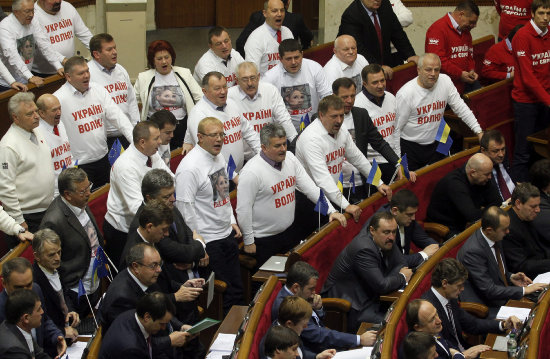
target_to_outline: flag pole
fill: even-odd
[[[398,171],[400,170],[400,166],[398,166],[394,172],[390,181],[389,184],[393,183],[394,180],[396,176]]]
[[[99,327],[98,324],[96,317],[94,313],[93,308],[89,299],[87,293],[84,294],[88,303],[94,320],[96,326],[96,330]]]
[[[321,211],[319,208],[318,217],[318,233],[320,232],[321,222]]]
[[[112,266],[118,275],[119,270],[118,272],[118,270],[111,260],[110,258],[105,251],[104,249],[103,253],[104,253],[106,257],[109,262],[110,266]],[[109,271],[110,273],[110,270]]]

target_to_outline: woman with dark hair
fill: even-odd
[[[139,74],[134,87],[138,102],[142,104],[141,121],[145,120],[157,111],[165,109],[173,113],[177,120],[176,128],[169,148],[174,149],[182,146],[184,137],[187,127],[187,116],[194,105],[202,96],[202,90],[193,78],[190,69],[174,66],[176,55],[171,43],[164,40],[157,40],[150,44],[147,52],[148,70]]]

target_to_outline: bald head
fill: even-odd
[[[280,30],[285,16],[285,8],[283,2],[280,0],[269,0],[264,3],[264,9],[263,14],[265,18],[265,22],[272,28],[276,30]]]
[[[55,95],[49,94],[45,94],[40,96],[36,102],[39,111],[38,112],[41,118],[46,122],[52,126],[58,125],[60,121],[61,115],[61,106],[59,101]]]
[[[491,179],[491,175],[493,166],[491,159],[487,156],[481,153],[477,153],[470,158],[467,163],[465,167],[469,182],[474,185],[484,185]]]
[[[337,37],[334,44],[334,53],[339,60],[343,62],[348,66],[352,66],[355,61],[357,57],[357,45],[355,40],[352,36],[348,35],[342,35]]]

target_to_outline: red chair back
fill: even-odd
[[[395,95],[402,86],[406,83],[413,79],[417,76],[417,68],[416,64],[411,62],[406,64],[395,67],[393,70],[394,71],[392,79],[387,81],[386,86],[386,90],[394,95]]]
[[[271,326],[273,321],[271,317],[271,311],[273,303],[277,295],[282,287],[282,283],[278,281],[268,300],[264,308],[256,329],[249,356],[250,359],[259,359],[259,345],[261,340],[265,335]]]
[[[318,62],[322,67],[332,58],[333,54],[334,42],[330,42],[310,48],[304,51],[303,57]]]
[[[109,191],[110,185],[108,184],[102,187],[93,193],[92,194],[88,202],[88,205],[97,223],[98,227],[103,235],[103,224],[105,219],[105,215],[107,211],[107,202]]]
[[[494,35],[487,35],[487,36],[477,39],[473,41],[473,54],[475,65],[475,69],[476,73],[480,74],[483,67],[483,63],[485,55],[489,48],[495,44],[495,39]]]

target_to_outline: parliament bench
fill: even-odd
[[[334,47],[334,41],[327,43],[323,44],[312,47],[303,51],[303,57],[317,62],[323,67],[332,57],[334,53],[333,51]]]

